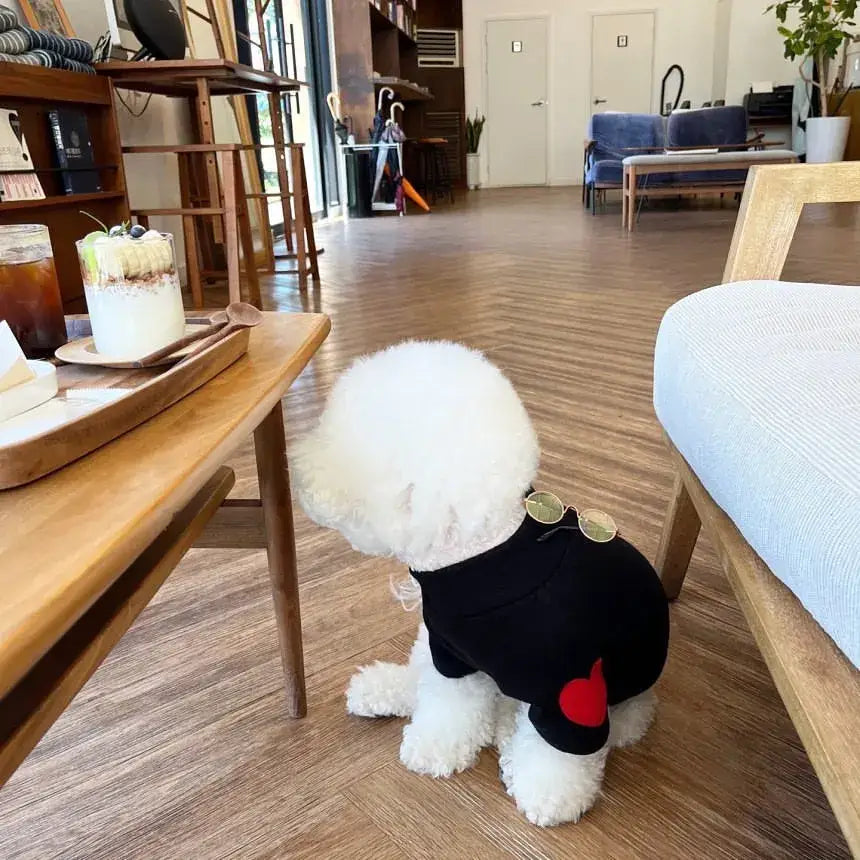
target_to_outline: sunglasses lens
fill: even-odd
[[[600,543],[608,542],[614,539],[617,534],[617,527],[613,518],[605,512],[594,509],[587,509],[580,513],[578,519],[580,531],[590,540]]]
[[[526,511],[531,518],[542,524],[553,525],[561,521],[565,512],[565,507],[559,498],[552,493],[544,492],[536,492],[529,495],[525,501]]]

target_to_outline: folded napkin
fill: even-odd
[[[42,60],[32,52],[27,52],[19,54],[11,54],[0,52],[0,62],[9,62],[37,66],[46,64]]]
[[[18,21],[16,13],[11,9],[4,5],[0,5],[0,33],[18,27]]]
[[[28,27],[21,28],[30,38],[30,50],[41,50],[53,53],[72,61],[91,64],[93,60],[93,49],[91,45],[82,39],[72,38],[62,35],[33,29]]]
[[[0,52],[0,62],[9,62],[71,71],[88,74],[95,74],[95,70],[91,65],[66,58],[51,51],[39,50],[32,50],[18,54],[9,54]]]
[[[0,33],[0,53],[9,54],[22,54],[31,49],[31,40],[28,32],[21,28],[16,27]]]

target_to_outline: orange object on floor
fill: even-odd
[[[415,189],[407,179],[403,178],[402,181],[403,191],[410,199],[427,212],[431,211],[430,207],[424,199]]]

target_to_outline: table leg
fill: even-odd
[[[628,202],[628,211],[627,209],[628,221],[627,226],[628,232],[632,232],[634,229],[637,211],[637,201],[638,179],[636,168],[631,166],[629,170],[628,179],[628,189],[629,193]]]
[[[628,188],[629,172],[627,167],[623,167],[622,184],[622,228],[626,230],[627,222],[627,209],[629,201],[628,194]]]
[[[297,575],[295,540],[282,407],[280,401],[258,427],[254,435],[257,467],[267,540],[267,551],[281,655],[285,679],[287,711],[291,717],[303,717],[307,713],[300,608]]]

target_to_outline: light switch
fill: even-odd
[[[512,52],[516,53],[520,53],[523,49],[523,45],[522,41],[512,41]]]

